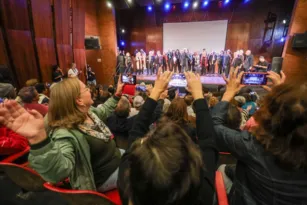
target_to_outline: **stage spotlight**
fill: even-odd
[[[231,0],[225,0],[225,4],[228,4],[230,1]]]
[[[121,39],[120,44],[121,46],[125,46],[125,42],[122,40]]]
[[[244,3],[247,3],[251,0],[244,0]]]
[[[187,1],[185,2],[184,3],[184,7],[186,10],[189,6],[189,2]]]
[[[163,1],[161,0],[156,0],[157,3],[161,3]]]
[[[285,40],[285,38],[283,36],[280,40],[280,42],[284,42]]]
[[[203,2],[203,6],[205,7],[208,6],[209,2],[207,0]]]
[[[166,3],[164,6],[164,8],[166,11],[170,10],[170,3]]]
[[[108,1],[107,3],[107,7],[110,8],[112,8],[112,6],[111,2]]]
[[[287,22],[284,18],[283,23],[284,24],[288,23]]]
[[[196,0],[193,4],[193,9],[196,9],[198,6],[198,2]]]
[[[122,28],[121,33],[125,33],[125,29],[123,29]]]
[[[127,3],[132,3],[132,0],[126,0],[129,2]]]
[[[147,8],[147,9],[150,13],[152,10],[152,6],[149,5]]]

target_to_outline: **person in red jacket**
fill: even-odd
[[[5,157],[22,151],[26,149],[28,145],[28,142],[26,138],[14,132],[6,127],[2,125],[0,125],[0,159],[6,158]]]
[[[34,86],[23,87],[19,92],[18,95],[21,99],[23,104],[23,107],[27,110],[31,110],[33,109],[37,111],[43,116],[45,116],[48,112],[48,106],[47,106],[43,104],[39,104],[39,95],[37,91]]]

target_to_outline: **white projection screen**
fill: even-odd
[[[173,23],[163,23],[163,50],[166,51],[169,49],[173,50],[186,48],[193,52],[197,51],[200,52],[204,48],[209,52],[214,51],[219,52],[225,49],[225,46],[228,20],[220,20],[216,21],[209,21],[195,22]]]

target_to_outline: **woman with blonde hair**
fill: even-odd
[[[52,183],[56,183],[68,178],[73,189],[92,190],[97,190],[102,192],[116,187],[118,167],[121,159],[121,153],[112,138],[112,134],[107,126],[103,122],[114,110],[118,102],[121,95],[123,84],[119,81],[115,96],[106,101],[100,108],[92,108],[93,102],[90,91],[84,84],[76,78],[70,78],[56,84],[51,91],[47,123],[49,132],[47,133],[44,126],[44,119],[37,111],[33,110],[27,111],[14,101],[6,101],[0,105],[0,123],[11,129],[17,133],[24,136],[28,139],[31,149],[29,157],[30,166],[35,170],[47,181]]]

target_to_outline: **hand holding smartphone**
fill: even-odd
[[[173,74],[173,75],[170,82],[169,81],[169,86],[176,87],[187,87],[187,82],[186,78],[184,74],[180,73],[181,74]]]
[[[137,87],[136,85],[136,91],[146,92],[147,88],[146,90],[146,86],[142,85],[138,85]]]
[[[241,80],[241,84],[244,85],[251,85],[249,86],[266,85],[267,83],[267,75],[269,74],[262,72],[248,72],[244,73]]]
[[[122,83],[131,85],[135,85],[136,83],[136,76],[134,75],[122,75],[122,80],[121,78],[122,82]]]

